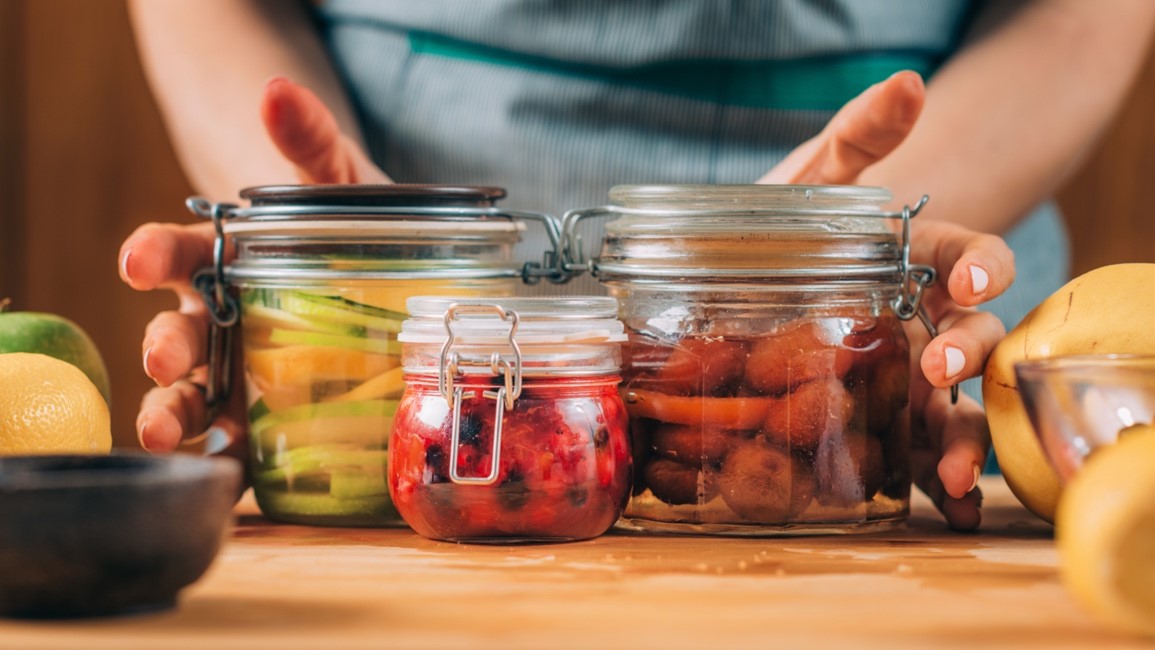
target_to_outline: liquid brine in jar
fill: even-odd
[[[223,273],[229,286],[237,290],[250,442],[250,467],[255,497],[264,515],[279,521],[321,525],[403,525],[387,491],[388,440],[404,386],[398,333],[407,315],[406,300],[413,295],[506,296],[519,284],[520,268],[510,257],[525,225],[493,207],[504,191],[496,188],[389,185],[385,186],[296,186],[252,188],[241,192],[251,205],[223,209],[223,234],[235,244],[236,256]]]
[[[891,194],[882,188],[766,186],[622,186],[612,190],[605,241],[591,268],[617,299],[628,335],[621,390],[630,416],[635,476],[631,498],[620,525],[647,532],[762,535],[862,532],[886,528],[902,521],[908,513],[911,478],[909,405],[910,349],[898,311],[909,305],[903,279],[907,274],[894,214],[882,211]]]

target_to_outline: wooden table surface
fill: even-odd
[[[637,536],[617,532],[583,543],[531,546],[477,546],[430,542],[406,530],[308,528],[273,524],[252,513],[251,502],[242,502],[236,528],[207,576],[184,591],[176,609],[149,615],[70,622],[0,622],[0,648],[150,649],[303,648],[771,648],[1155,647],[1107,632],[1082,613],[1061,586],[1050,527],[1023,510],[998,477],[984,477],[984,525],[978,534],[951,534],[925,498],[916,498],[909,526],[887,533],[841,537],[762,539]]]

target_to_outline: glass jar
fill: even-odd
[[[933,269],[907,265],[908,250],[886,217],[908,218],[918,211],[884,212],[891,193],[881,188],[774,186],[619,186],[610,191],[612,206],[568,216],[567,233],[585,215],[611,216],[599,256],[587,266],[618,299],[628,335],[622,389],[630,419],[637,480],[620,526],[639,531],[748,535],[863,532],[892,526],[907,517],[911,482],[908,395],[910,349],[900,319],[916,315],[921,288],[933,281]]]
[[[406,316],[405,300],[414,295],[501,296],[513,294],[523,270],[510,259],[528,214],[502,211],[493,206],[505,193],[500,188],[390,185],[382,186],[277,186],[250,188],[240,193],[250,206],[216,205],[190,198],[191,210],[214,219],[217,229],[216,267],[200,273],[196,280],[217,322],[211,340],[209,402],[219,404],[227,395],[229,326],[239,311],[251,448],[251,473],[256,500],[265,516],[283,522],[348,526],[403,525],[389,498],[386,481],[387,447],[392,422],[402,391],[401,346],[396,337]],[[225,241],[232,241],[237,255],[227,267],[222,264]],[[239,290],[237,301],[227,287]]]
[[[389,488],[398,511],[415,531],[428,538],[464,542],[548,542],[587,539],[604,533],[619,519],[629,494],[631,463],[627,417],[619,391],[620,342],[625,338],[614,299],[600,297],[487,299],[411,298],[400,336],[406,387],[397,412],[389,450]]]

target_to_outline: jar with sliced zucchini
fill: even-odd
[[[238,314],[245,394],[248,410],[253,491],[263,514],[276,521],[317,525],[352,526],[404,525],[389,497],[386,479],[388,445],[393,419],[404,386],[397,335],[406,316],[405,300],[413,295],[508,296],[522,280],[524,269],[512,261],[512,249],[526,227],[521,214],[501,210],[494,205],[505,194],[500,188],[396,185],[388,186],[284,186],[251,188],[241,192],[248,206],[222,205],[190,200],[191,209],[216,221],[219,239],[217,265],[200,273],[196,281],[215,315],[226,312],[230,300]],[[227,393],[228,321],[219,318],[210,341],[210,357],[223,361],[210,371],[209,397],[219,402]],[[232,243],[237,254],[228,265],[222,264],[224,243]]]

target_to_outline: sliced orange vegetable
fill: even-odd
[[[308,385],[329,380],[342,380],[354,382],[364,381],[399,366],[399,360],[395,355],[376,354],[356,349],[302,345],[290,345],[274,348],[246,350],[246,362],[251,376],[262,378],[269,386]]]
[[[756,429],[761,427],[769,411],[778,400],[772,397],[733,397],[727,398],[674,396],[647,390],[627,389],[623,394],[630,416],[648,418],[664,422],[705,426],[717,426],[732,429]]]
[[[366,381],[345,393],[326,397],[324,401],[331,402],[356,401],[395,398],[400,396],[406,386],[403,377],[404,370],[402,367],[396,367]]]

